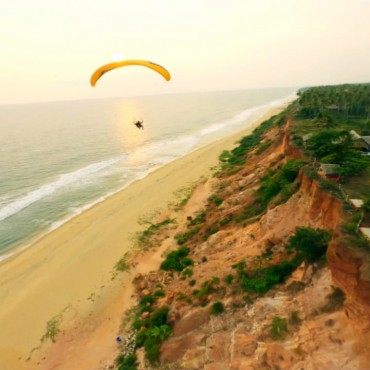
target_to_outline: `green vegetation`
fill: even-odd
[[[254,202],[243,208],[241,212],[234,217],[235,222],[239,223],[259,215],[265,211],[271,200],[280,194],[280,198],[279,203],[287,201],[294,192],[298,189],[299,185],[295,181],[300,169],[304,165],[304,161],[291,159],[283,166],[276,170],[269,169],[267,174],[260,180],[261,184],[256,193],[256,198]]]
[[[328,300],[326,304],[321,308],[321,312],[328,313],[334,312],[342,308],[343,305],[345,300],[345,295],[341,289],[337,287],[333,286],[332,287],[332,291],[327,297]]]
[[[219,288],[220,279],[217,277],[214,278],[203,282],[200,289],[194,290],[193,293],[194,296],[199,299],[200,302],[207,302],[207,296],[211,293],[216,293]]]
[[[203,178],[202,178],[197,181],[186,186],[174,192],[175,197],[178,199],[177,204],[173,204],[174,208],[177,209],[184,207],[187,203],[190,198],[191,195],[197,184],[198,184],[204,180]]]
[[[139,365],[137,361],[137,357],[136,354],[133,354],[125,356],[121,354],[118,357],[116,360],[117,370],[137,370]]]
[[[152,223],[149,219],[156,216],[158,211],[152,215],[148,215],[142,218],[138,221],[140,225],[149,224],[149,226],[143,231],[137,232],[135,235],[136,237],[134,242],[138,248],[147,248],[152,246],[152,239],[153,235],[157,232],[163,227],[170,224],[174,223],[176,221],[173,219],[166,219],[158,223]]]
[[[158,298],[163,297],[165,296],[165,292],[164,294],[163,290],[159,289],[154,292],[154,297]]]
[[[161,307],[150,313],[149,318],[145,319],[140,318],[135,321],[133,325],[134,328],[139,331],[136,337],[136,346],[139,348],[144,347],[147,358],[151,364],[155,364],[159,361],[160,349],[161,344],[166,338],[172,334],[172,329],[167,323],[167,318],[169,310],[168,307]]]
[[[348,84],[343,85],[331,86],[322,86],[308,89],[300,92],[300,97],[298,101],[299,109],[299,115],[304,118],[315,119],[324,123],[347,119],[353,117],[368,118],[370,106],[370,84],[358,84],[354,85]]]
[[[261,178],[261,185],[257,192],[258,194],[258,201],[264,209],[267,206],[271,199],[275,197],[278,194],[285,188],[295,181],[296,178],[300,169],[304,164],[304,162],[297,160],[291,159],[283,166],[277,171],[269,170],[267,175]]]
[[[272,143],[271,141],[267,141],[260,144],[260,145],[256,151],[257,156],[258,155],[262,153],[264,151],[269,147],[270,147]]]
[[[288,333],[287,320],[283,318],[277,316],[273,318],[270,330],[270,333],[275,340],[281,340],[283,339],[285,334]]]
[[[205,212],[201,212],[201,213],[197,215],[194,219],[191,219],[190,223],[189,221],[189,226],[197,225],[205,222],[206,214]]]
[[[187,277],[191,277],[193,275],[193,271],[192,269],[188,267],[189,268],[184,269],[182,273],[182,275],[184,278]]]
[[[237,281],[245,292],[252,293],[263,294],[272,289],[275,285],[283,283],[300,264],[304,261],[307,263],[312,263],[318,260],[325,254],[331,235],[328,231],[303,227],[297,227],[294,235],[290,237],[289,242],[286,248],[288,252],[294,252],[294,256],[289,260],[285,260],[277,264],[246,271],[245,267],[245,263],[241,262],[234,266],[237,272]],[[265,260],[268,260],[269,256],[265,256]]]
[[[349,234],[356,235],[359,222],[360,221],[362,216],[360,212],[355,212],[351,214],[351,218],[347,223],[343,224],[342,229],[343,232]]]
[[[223,201],[221,198],[220,198],[215,194],[214,194],[208,198],[208,202],[212,204],[215,204],[217,206],[221,205]]]
[[[173,251],[168,254],[166,258],[162,263],[160,267],[163,270],[171,270],[180,271],[184,270],[187,266],[191,266],[195,263],[189,258],[187,258],[188,252],[189,254],[189,249],[185,247],[181,247],[177,250]]]
[[[122,272],[124,271],[128,271],[130,268],[130,266],[127,261],[128,257],[128,252],[126,252],[124,256],[116,263],[115,268],[117,270]]]
[[[60,331],[60,326],[62,321],[63,315],[68,308],[70,306],[68,306],[65,308],[58,314],[49,320],[46,324],[46,330],[45,334],[41,337],[41,342],[46,342],[44,341],[50,340],[55,343],[56,338]]]
[[[302,320],[299,316],[299,312],[297,311],[293,311],[291,314],[290,319],[289,321],[292,325],[297,326],[301,324]]]
[[[364,200],[364,202],[363,207],[362,207],[365,212],[370,213],[370,197]]]
[[[224,150],[219,157],[219,160],[222,162],[228,162],[231,156],[231,153],[229,151],[225,150]]]
[[[353,135],[353,131],[362,136],[370,136],[370,84],[347,84],[334,86],[324,86],[307,89],[300,92],[300,98],[289,107],[293,113],[293,123],[291,131],[294,144],[299,146],[309,156],[314,157],[317,168],[319,163],[330,163],[339,165],[336,171],[341,177],[342,187],[346,194],[353,198],[360,199],[370,197],[370,188],[368,184],[370,180],[370,156],[364,155],[362,151],[366,149],[363,144],[362,139]],[[336,185],[320,180],[320,186],[337,197],[343,198],[343,194]],[[303,140],[306,133],[311,136]]]
[[[364,139],[360,136],[370,136],[370,84],[347,84],[334,86],[322,86],[303,90],[299,93],[300,98],[289,107],[293,117],[291,129],[291,134],[294,144],[300,147],[302,152],[312,159],[312,167],[305,171],[307,175],[319,181],[321,189],[327,191],[343,201],[349,198],[366,200],[370,195],[370,188],[368,184],[370,180],[370,155],[364,155],[363,151],[368,149],[364,143]],[[338,164],[336,171],[340,176],[341,188],[332,182],[326,181],[316,173],[320,163]],[[364,240],[353,240],[352,245],[365,245]],[[348,225],[347,232],[355,234],[354,225]],[[364,221],[365,225],[369,225],[370,219],[365,217]]]
[[[261,268],[256,269],[248,273],[244,268],[244,266],[237,266],[237,275],[239,283],[244,291],[252,293],[256,293],[263,294],[267,292],[277,284],[283,283],[299,265],[299,261],[300,260],[296,259],[292,261],[284,261],[279,264],[273,265],[267,267]]]
[[[358,175],[366,171],[370,165],[370,161],[367,156],[363,156],[361,151],[355,149],[354,141],[349,131],[341,131],[331,130],[329,131],[321,131],[309,139],[307,146],[308,149],[312,151],[313,155],[320,160],[321,163],[325,163],[338,164],[340,167],[335,171],[342,176],[351,176]]]
[[[211,225],[210,227],[206,228],[203,238],[203,240],[207,240],[210,236],[218,232],[219,230],[219,228],[215,225]]]
[[[155,224],[151,224],[143,233],[143,237],[145,238],[149,238],[151,236],[159,229],[163,226],[166,225],[173,223],[174,223],[174,219],[166,219],[163,221]]]
[[[218,315],[224,312],[224,306],[222,302],[218,301],[214,303],[211,308],[211,314],[214,315]]]
[[[182,233],[175,235],[175,239],[176,239],[179,245],[183,245],[201,230],[202,226],[197,226],[193,228],[183,233]]]
[[[264,209],[261,204],[258,200],[243,208],[241,212],[237,215],[234,218],[234,219],[236,223],[240,223],[245,220],[247,220],[262,213],[265,209]]]
[[[230,151],[225,151],[221,154],[219,158],[222,163],[222,169],[230,169],[235,166],[239,166],[244,164],[248,153],[256,147],[262,141],[261,135],[270,129],[275,126],[281,126],[284,121],[284,119],[286,112],[284,111],[278,115],[274,116],[269,119],[265,121],[258,127],[254,130],[252,134],[245,137],[240,140],[239,146]],[[262,151],[267,148],[266,146]]]
[[[49,339],[53,342],[55,342],[56,337],[60,331],[59,327],[60,325],[61,318],[59,314],[58,316],[54,317],[50,320],[47,323],[46,332],[41,339],[42,343],[43,342]]]
[[[225,278],[224,280],[226,284],[230,285],[232,283],[234,276],[235,275],[229,274],[225,277]]]
[[[294,235],[289,238],[289,242],[287,246],[288,250],[294,249],[296,252],[296,256],[300,261],[304,260],[309,263],[313,263],[322,257],[325,253],[329,242],[331,238],[331,233],[325,230],[318,229],[314,229],[307,227],[298,227]]]
[[[243,295],[243,301],[247,303],[248,304],[253,304],[253,300],[249,295],[245,295],[244,297]]]

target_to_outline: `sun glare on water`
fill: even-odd
[[[124,60],[125,58],[124,54],[120,52],[114,52],[112,55],[112,59],[114,62],[118,62]]]

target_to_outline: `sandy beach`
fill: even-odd
[[[176,199],[175,192],[210,174],[213,167],[217,166],[220,153],[224,150],[233,148],[236,142],[264,120],[283,109],[274,108],[243,131],[199,149],[156,170],[146,177],[81,214],[39,240],[30,248],[0,263],[0,370],[45,369],[99,369],[112,361],[118,349],[115,340],[124,312],[132,302],[131,275],[158,267],[159,256],[154,252],[149,252],[130,273],[124,272],[115,275],[114,265],[132,246],[132,234],[144,228],[137,223],[138,219],[156,210],[165,210],[168,204]],[[47,336],[55,327],[61,331],[54,344]]]

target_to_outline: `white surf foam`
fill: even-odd
[[[73,172],[61,175],[57,180],[51,183],[43,185],[37,189],[32,191],[8,204],[0,209],[0,221],[4,220],[9,217],[19,212],[25,208],[38,201],[52,194],[59,189],[60,189],[82,180],[123,160],[127,155],[123,155],[112,159],[92,164]]]

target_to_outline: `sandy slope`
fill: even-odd
[[[158,169],[148,176],[73,219],[58,229],[47,235],[30,248],[10,259],[3,261],[0,265],[0,370],[45,369],[97,369],[110,362],[117,350],[115,339],[124,311],[130,304],[131,288],[130,284],[131,278],[127,272],[113,279],[113,266],[131,246],[130,238],[134,232],[143,228],[137,224],[138,218],[153,210],[165,209],[167,204],[175,199],[174,192],[210,173],[210,168],[217,165],[219,155],[223,150],[232,148],[237,140],[248,133],[255,126],[280,110],[274,109],[257,121],[247,130],[209,145]],[[45,335],[47,322],[56,324],[62,331],[55,344],[48,340],[42,343],[41,338]],[[147,256],[139,264],[140,268],[148,271],[158,266],[159,256],[154,253],[153,258]]]

